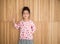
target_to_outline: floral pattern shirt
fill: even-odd
[[[21,20],[18,24],[15,23],[14,25],[16,29],[20,29],[20,39],[24,39],[31,40],[33,39],[33,33],[34,33],[36,29],[35,30],[35,25],[32,20],[26,21]]]

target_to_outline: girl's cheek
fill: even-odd
[[[27,14],[27,17],[29,17],[29,14]]]

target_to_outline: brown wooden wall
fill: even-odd
[[[13,19],[12,21],[13,17],[16,21],[19,21],[21,18],[21,11],[23,6],[28,6],[30,8],[31,12],[31,19],[35,22],[36,26],[36,31],[34,35],[34,44],[60,44],[60,0],[0,0],[0,44],[17,44],[18,43],[19,31],[14,28],[13,23]]]

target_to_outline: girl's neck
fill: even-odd
[[[28,21],[31,19],[23,19],[23,21],[27,22]]]

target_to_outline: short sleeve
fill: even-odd
[[[19,29],[20,25],[20,23],[16,24],[15,22],[14,27],[17,29]]]
[[[32,32],[33,34],[36,30],[36,27],[34,23],[32,22],[31,21],[31,26]]]

